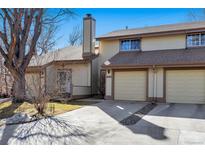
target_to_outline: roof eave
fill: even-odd
[[[28,70],[29,69],[37,68],[42,69],[50,65],[55,64],[64,63],[68,64],[79,63],[85,63],[89,62],[94,59],[98,57],[98,55],[97,55],[94,57],[80,59],[68,60],[58,60],[52,61],[46,64],[42,65],[32,66],[28,66]]]
[[[108,36],[97,37],[96,40],[101,41],[99,40],[106,39],[119,39],[126,38],[139,37],[143,37],[158,36],[169,35],[184,34],[191,33],[195,33],[203,31],[205,31],[205,27],[203,28],[190,29],[178,30],[170,31],[156,32],[148,33],[134,34],[124,35]]]

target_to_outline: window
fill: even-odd
[[[187,47],[192,47],[205,46],[205,32],[204,34],[202,33],[198,33],[200,34],[187,35]]]
[[[140,50],[140,40],[139,39],[137,40],[122,40],[120,43],[120,51],[133,51]]]

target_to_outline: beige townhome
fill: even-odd
[[[95,21],[89,14],[83,19],[84,27],[83,45],[78,47],[72,46],[57,50],[58,51],[49,52],[43,55],[39,56],[34,56],[31,61],[27,69],[26,76],[26,96],[29,98],[34,97],[38,97],[45,92],[51,96],[51,97],[60,99],[63,98],[70,99],[87,97],[97,93],[98,89],[97,84],[97,77],[98,55],[98,48],[95,47],[95,40],[94,42],[95,30],[92,28],[95,27]]]
[[[164,25],[132,29],[117,30],[96,38],[99,42],[99,66],[98,64],[100,81],[105,77],[105,99],[124,100],[145,101],[175,103],[188,103],[205,104],[205,22],[193,22],[191,23],[187,23]]]
[[[27,82],[27,96],[31,90],[33,95],[39,95],[42,89],[48,93],[54,93],[61,98],[80,98],[90,96],[96,94],[105,94],[105,99],[120,100],[146,101],[168,103],[188,103],[205,104],[205,22],[197,22],[176,24],[132,29],[127,29],[114,31],[96,38],[99,45],[98,49],[95,48],[95,20],[89,13],[83,20],[83,45],[79,47],[68,47],[54,52],[50,52],[41,56],[34,56],[27,70],[26,78]]]

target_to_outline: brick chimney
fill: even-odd
[[[96,20],[93,18],[91,14],[86,14],[86,15],[83,19],[83,57],[88,57],[94,54],[95,54],[95,40]]]

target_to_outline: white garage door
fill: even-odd
[[[182,103],[198,103],[200,104],[205,103],[205,70],[171,70],[166,72],[166,98],[167,102]]]
[[[145,101],[146,99],[146,71],[124,71],[122,72],[115,72],[114,83],[114,99],[119,100],[128,100]]]

